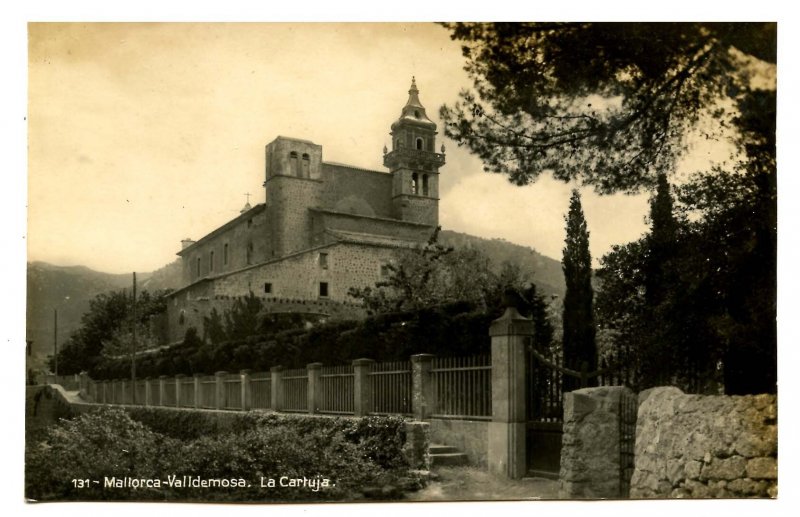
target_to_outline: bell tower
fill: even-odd
[[[419,92],[413,76],[408,99],[399,117],[391,126],[392,147],[390,151],[384,147],[384,165],[389,169],[392,176],[392,198],[394,214],[397,219],[438,226],[438,184],[439,168],[445,164],[444,145],[439,154],[435,150],[436,124],[427,117],[426,112],[419,99]]]

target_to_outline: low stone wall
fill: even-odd
[[[777,409],[775,395],[733,396],[688,395],[673,387],[648,389],[640,394],[636,435],[635,468],[631,482],[631,498],[775,497],[777,493]]]
[[[586,388],[564,394],[564,415],[560,471],[559,497],[566,499],[593,498],[627,498],[633,459],[633,447],[637,400],[633,392],[625,387],[606,387]]]
[[[466,454],[469,460],[470,464],[483,467],[487,466],[488,442],[488,421],[459,420],[432,418],[429,423],[430,442],[455,447]]]

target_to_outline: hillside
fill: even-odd
[[[38,355],[47,355],[53,352],[54,310],[58,310],[58,343],[65,343],[71,332],[79,327],[82,315],[88,310],[90,301],[97,295],[109,291],[132,288],[132,274],[112,274],[95,271],[83,266],[59,266],[41,262],[30,262],[27,269],[27,339],[33,341],[33,350]],[[174,288],[178,286],[179,272],[178,262],[174,262],[154,272],[142,273],[137,274],[138,289],[152,291],[170,287]]]
[[[474,248],[485,254],[490,260],[493,268],[497,273],[505,261],[519,266],[541,290],[543,294],[553,294],[563,298],[565,288],[563,274],[560,262],[543,255],[528,247],[511,243],[502,239],[487,239],[447,230],[442,230],[439,235],[439,242],[444,245],[459,248]]]

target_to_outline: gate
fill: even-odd
[[[603,368],[589,372],[587,362],[582,362],[580,371],[563,367],[563,355],[561,351],[551,352],[549,358],[534,348],[533,339],[529,336],[526,343],[525,393],[526,397],[526,459],[528,476],[544,477],[557,479],[559,475],[563,427],[563,383],[565,375],[576,380],[579,387],[587,387],[590,379],[597,379],[598,385],[613,385],[620,382],[624,378],[626,383],[630,376],[627,370],[621,371],[622,362],[620,357],[616,357],[611,366],[604,362]]]
[[[543,357],[533,349],[533,338],[528,338],[526,345],[526,365],[525,386],[526,394],[526,459],[528,476],[544,477],[557,479],[559,474],[562,436],[563,411],[562,382],[562,358],[559,352],[546,362],[542,361]]]

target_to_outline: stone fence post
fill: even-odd
[[[412,412],[416,420],[425,420],[436,410],[436,393],[431,372],[434,355],[430,354],[417,354],[411,356],[412,370]]]
[[[223,409],[227,406],[226,395],[225,380],[227,376],[227,371],[219,371],[215,373],[215,405],[216,409]]]
[[[183,385],[183,380],[186,376],[183,374],[177,374],[175,377],[175,407],[181,407],[181,399],[183,388],[182,383]]]
[[[196,373],[193,374],[194,388],[194,408],[199,409],[201,405],[201,384],[202,374]]]
[[[521,479],[527,471],[526,442],[525,362],[525,349],[527,340],[534,334],[533,321],[520,315],[515,307],[508,306],[504,314],[492,323],[489,333],[491,338],[492,376],[492,419],[489,424],[488,465],[491,472],[512,479]]]
[[[372,370],[375,360],[364,358],[359,358],[352,362],[354,374],[354,416],[360,417],[368,415],[373,410],[372,391],[372,386],[369,378],[369,374]]]
[[[565,394],[559,497],[568,499],[585,498],[623,498],[628,496],[630,475],[633,468],[633,445],[636,421],[636,396],[629,388],[621,386],[611,386],[579,389]]]
[[[306,367],[308,376],[307,397],[307,409],[308,413],[313,414],[317,412],[322,402],[322,398],[320,376],[322,363],[316,362],[314,363],[309,363]]]
[[[240,370],[241,388],[241,402],[242,410],[247,411],[251,410],[252,402],[252,390],[250,374],[252,372],[248,369]]]
[[[125,378],[120,380],[121,392],[121,398],[120,403],[124,405],[128,405],[128,383]]]
[[[85,372],[81,372],[79,375],[79,392],[80,396],[87,399],[91,399],[89,390],[90,382],[89,375]]]
[[[166,397],[166,381],[167,375],[162,375],[158,377],[159,400],[159,406],[164,406]]]
[[[150,377],[146,377],[144,383],[145,381],[145,395],[144,406],[153,406],[153,381]]]
[[[271,381],[271,406],[273,411],[279,411],[282,407],[282,387],[283,367],[281,366],[270,367]]]

